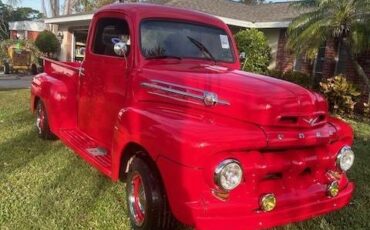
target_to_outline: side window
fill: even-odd
[[[130,48],[130,41],[129,28],[127,23],[125,20],[114,18],[105,18],[99,20],[96,26],[96,30],[94,39],[93,48],[93,53],[97,54],[109,56],[117,56],[114,52],[114,45],[118,42],[122,41],[126,43]],[[129,50],[128,53],[129,55]]]

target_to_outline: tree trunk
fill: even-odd
[[[50,0],[49,3],[50,3],[51,15],[53,17],[58,16],[60,15],[59,0]]]
[[[64,3],[64,10],[63,14],[66,15],[70,15],[72,12],[72,0],[65,0]]]
[[[362,80],[368,92],[368,99],[367,103],[370,104],[370,81],[364,70],[360,64],[358,63],[357,59],[354,54],[349,44],[348,45],[348,41],[344,40],[342,44],[346,50],[350,60],[352,62],[353,66],[354,67],[357,74]],[[365,90],[364,91],[365,93]]]
[[[47,10],[46,9],[45,0],[42,0],[41,4],[42,10],[43,15],[44,13],[44,17],[48,17]]]

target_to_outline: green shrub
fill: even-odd
[[[267,75],[276,78],[288,81],[302,86],[303,87],[310,89],[312,89],[312,77],[306,74],[300,72],[294,71],[289,71],[284,73],[281,71],[274,69],[272,70],[268,70],[264,73]]]
[[[246,52],[246,59],[242,65],[242,69],[246,71],[261,73],[265,72],[270,63],[271,59],[271,49],[268,44],[268,41],[264,33],[256,29],[246,29],[239,32],[235,34],[235,37],[239,51],[240,52]]]
[[[370,118],[370,104],[366,103],[362,104],[364,105],[364,115],[365,117]]]
[[[50,31],[46,31],[46,30],[39,34],[35,41],[35,45],[39,48],[40,51],[44,53],[49,57],[56,53],[60,50],[60,44],[55,34]]]
[[[268,76],[275,77],[273,78],[283,79],[283,77],[284,73],[282,71],[274,69],[268,69],[264,74]]]
[[[311,89],[312,87],[312,77],[304,73],[299,72],[295,71],[289,71],[283,74],[283,79],[290,82],[300,85],[306,88]]]
[[[320,88],[321,92],[325,95],[329,103],[330,109],[333,113],[352,114],[354,110],[354,107],[356,103],[356,100],[361,94],[357,88],[342,75],[339,75],[334,77],[323,80],[320,84]]]

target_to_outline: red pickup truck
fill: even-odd
[[[219,19],[199,12],[148,4],[114,4],[105,7],[96,12],[90,25],[85,58],[82,63],[60,62],[44,59],[44,72],[34,78],[32,84],[31,108],[35,113],[39,137],[46,139],[57,137],[89,163],[114,180],[126,181],[128,212],[133,229],[172,229],[176,220],[197,229],[253,229],[266,228],[304,220],[342,208],[349,203],[355,186],[347,179],[346,172],[353,164],[354,154],[350,147],[353,141],[353,131],[349,125],[329,115],[326,100],[318,94],[291,83],[256,74],[240,71],[240,62],[234,39],[228,27]]]

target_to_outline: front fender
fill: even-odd
[[[334,126],[337,132],[336,133],[336,139],[342,141],[348,145],[352,145],[354,140],[354,133],[353,129],[349,124],[342,120],[338,118],[334,117],[329,117],[328,121]]]
[[[113,147],[113,158],[112,162],[119,164],[124,147],[131,142],[137,143],[145,148],[151,156],[154,161],[160,156],[187,167],[196,168],[202,168],[207,160],[210,156],[219,152],[243,150],[248,149],[259,149],[266,146],[266,137],[262,130],[255,125],[244,123],[226,118],[194,113],[189,114],[158,108],[126,108],[121,110],[118,116],[118,121],[115,128],[116,130]],[[118,176],[118,171],[119,165],[115,165],[113,174]]]

